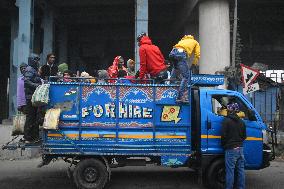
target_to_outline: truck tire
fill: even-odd
[[[78,189],[103,189],[108,179],[108,174],[107,169],[104,163],[101,161],[97,159],[87,159],[80,161],[76,167],[75,168],[73,175],[75,183]]]
[[[213,162],[209,167],[207,170],[206,178],[206,182],[210,189],[224,189],[225,187],[225,166],[224,159],[218,159],[214,161]]]

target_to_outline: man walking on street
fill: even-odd
[[[151,39],[145,34],[147,33],[141,33],[137,38],[138,46],[139,46],[140,66],[139,79],[145,79],[145,74],[150,74],[151,78],[155,80],[155,83],[161,83],[165,82],[163,80],[167,79],[167,68],[165,64],[165,60],[160,50],[157,46],[153,45]]]
[[[189,35],[185,35],[173,48],[169,55],[169,59],[173,64],[173,69],[171,74],[171,78],[176,78],[176,71],[178,70],[182,77],[181,84],[180,83],[179,93],[176,101],[179,102],[183,102],[187,103],[188,99],[186,97],[184,101],[182,101],[182,98],[186,89],[187,89],[189,77],[190,77],[190,70],[187,61],[189,57],[191,57],[192,53],[194,53],[194,59],[191,67],[193,70],[193,67],[197,69],[198,61],[200,57],[200,47],[199,43],[195,40],[193,36]]]
[[[239,107],[237,103],[232,103],[227,105],[228,114],[225,118],[222,124],[221,137],[221,143],[225,151],[225,156],[226,178],[226,189],[233,189],[235,176],[234,175],[235,171],[237,174],[237,189],[245,189],[245,177],[244,166],[245,162],[243,150],[243,142],[246,138],[246,128],[243,121],[235,114],[239,111]]]

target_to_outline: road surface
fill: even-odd
[[[40,161],[40,159],[34,159],[30,160],[9,161],[9,160],[0,161],[0,189],[72,189],[76,187],[68,177],[66,173],[67,164],[61,161],[53,163],[47,166],[40,168],[36,168]],[[112,179],[106,188],[111,189],[189,189],[187,188],[196,189],[202,189],[204,188],[198,185],[195,173],[186,168],[180,168],[176,169],[156,167],[151,165],[146,167],[127,167],[112,170]],[[248,189],[284,189],[284,162],[272,162],[271,167],[258,171],[246,171],[246,185]]]

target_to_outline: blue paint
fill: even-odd
[[[49,107],[59,107],[67,103],[68,107],[63,107],[64,111],[61,112],[59,127],[60,131],[44,130],[44,140],[43,144],[44,154],[56,154],[59,156],[82,154],[87,155],[113,155],[136,156],[155,156],[160,158],[162,165],[169,166],[186,166],[192,154],[191,137],[192,122],[191,111],[195,111],[196,107],[192,107],[192,103],[186,104],[176,104],[175,101],[178,91],[178,85],[120,84],[107,84],[65,83],[51,83],[50,92],[50,100]],[[267,128],[262,122],[261,117],[253,106],[244,96],[237,92],[226,90],[217,90],[201,89],[200,94],[201,114],[201,150],[203,155],[210,154],[214,155],[223,154],[223,150],[220,145],[220,128],[223,117],[215,115],[212,111],[211,99],[212,95],[229,95],[238,97],[248,107],[256,112],[257,122],[246,121],[248,137],[255,138],[261,140],[249,140],[245,142],[246,167],[252,169],[259,169],[262,163],[262,129]],[[223,76],[212,76],[200,75],[191,80],[196,85],[219,85],[223,80]],[[210,120],[212,128],[208,129],[206,124]],[[191,103],[191,92],[188,93]]]

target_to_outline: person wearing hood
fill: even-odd
[[[33,55],[28,58],[28,66],[25,70],[24,75],[24,86],[25,90],[26,106],[26,111],[27,115],[26,116],[26,120],[24,128],[24,138],[26,142],[30,142],[37,141],[39,137],[39,127],[37,118],[37,114],[38,108],[32,106],[32,101],[31,103],[32,96],[37,87],[42,84],[41,78],[40,77],[38,73],[39,63],[40,59],[37,55]]]
[[[194,68],[193,67],[197,67],[199,59],[200,59],[200,47],[199,43],[195,40],[193,36],[189,35],[185,35],[173,48],[169,55],[169,58],[173,65],[173,69],[171,74],[171,78],[176,78],[176,70],[179,70],[179,74],[180,73],[182,78],[177,99],[177,102],[182,102],[182,100],[181,100],[188,85],[188,81],[190,76],[190,70],[187,61],[191,56],[194,52],[194,57],[192,65],[192,70]],[[188,102],[188,101],[187,97],[184,102]]]
[[[127,69],[124,66],[124,60],[122,56],[116,56],[113,62],[112,67],[111,65],[108,69],[109,78],[113,79],[117,79],[118,77],[118,71],[121,70],[125,70],[127,73]],[[113,83],[116,81],[112,80],[109,82]]]
[[[155,80],[155,83],[163,83],[163,79],[167,79],[167,68],[165,64],[165,60],[160,50],[157,46],[153,45],[151,39],[145,34],[147,33],[141,33],[137,38],[138,46],[139,46],[140,66],[139,79],[145,79],[146,74],[150,74],[151,78]]]
[[[235,175],[233,174],[237,173],[237,187],[241,189],[245,189],[245,179],[244,166],[245,162],[243,148],[243,143],[246,138],[246,127],[244,123],[237,114],[239,111],[239,105],[236,103],[229,103],[227,106],[228,114],[225,118],[222,123],[221,134],[221,145],[223,146],[225,153],[226,180],[226,189],[233,189],[234,185],[234,181]]]
[[[130,76],[135,76],[136,72],[135,74],[135,61],[131,59],[130,58],[127,62],[127,75]]]
[[[58,74],[57,75],[62,77],[64,72],[68,70],[69,70],[68,64],[66,63],[62,63],[58,65]]]
[[[28,65],[26,63],[22,63],[20,66],[20,70],[21,74],[17,80],[17,107],[18,111],[22,112],[26,112],[23,110],[25,110],[26,102],[25,94],[24,81],[24,74],[26,69]]]

